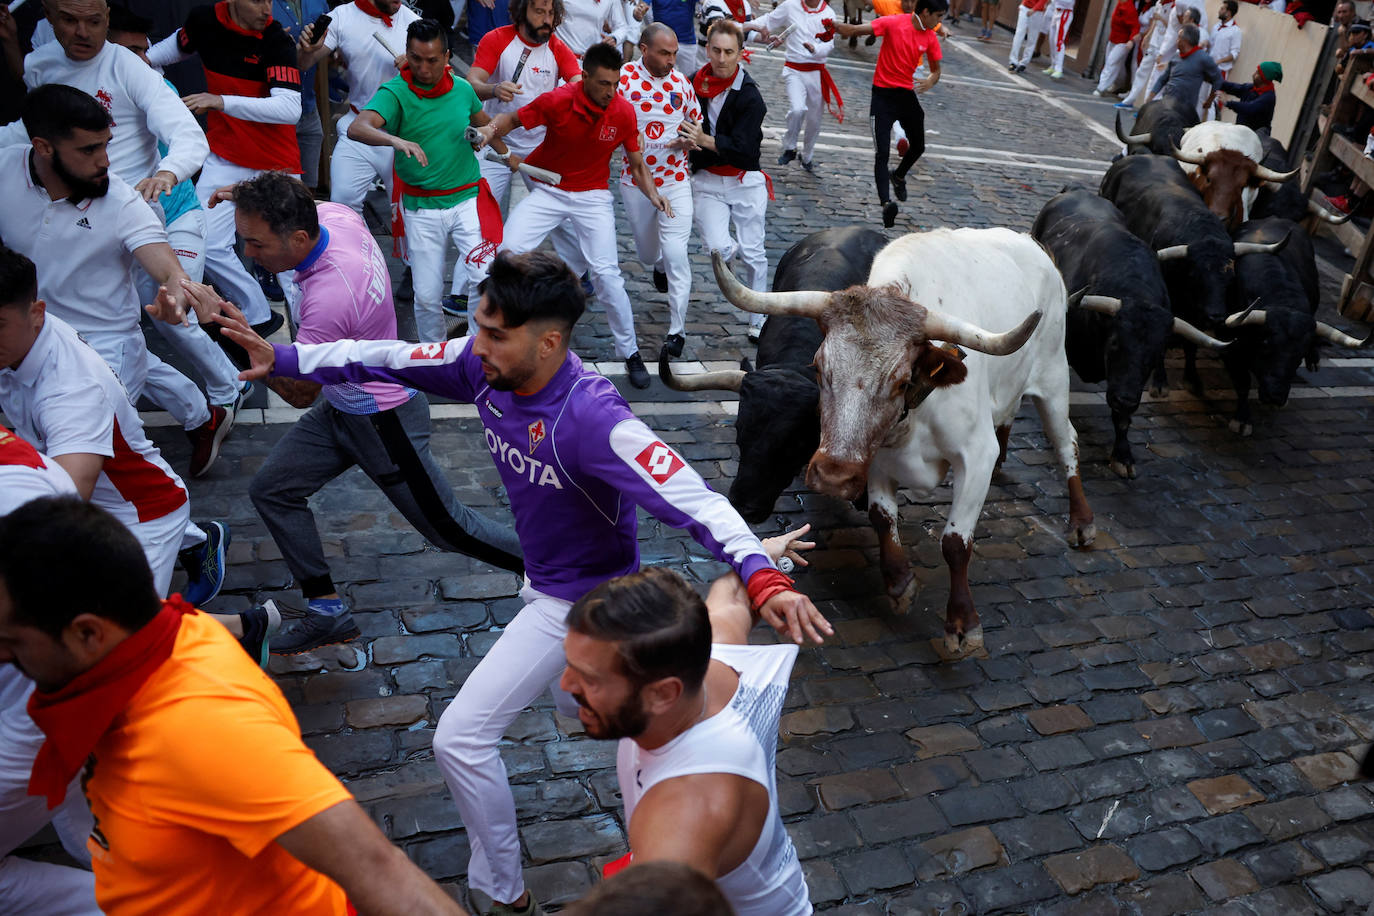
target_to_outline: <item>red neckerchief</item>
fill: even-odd
[[[1260,95],[1274,91],[1275,87],[1273,81],[1265,81],[1258,84],[1252,84],[1252,89],[1255,94]]]
[[[1200,46],[1195,46],[1186,52],[1180,52],[1180,59],[1185,59],[1198,50]]]
[[[217,20],[230,31],[256,38],[262,38],[264,33],[242,27],[233,21],[228,8],[228,0],[220,0],[215,6],[215,12]],[[269,16],[268,25],[273,21]]]
[[[451,67],[446,67],[443,75],[436,85],[428,89],[423,88],[415,82],[408,64],[402,66],[399,71],[400,76],[415,95],[421,98],[435,98],[443,95],[452,90],[454,86],[454,81]]]
[[[386,27],[390,28],[392,25],[392,20],[391,16],[383,14],[380,11],[370,0],[355,0],[355,5],[364,13],[373,18],[380,19]]]
[[[738,22],[745,22],[748,18],[748,14],[747,9],[743,0],[726,0],[727,5],[733,18]]]
[[[732,87],[738,75],[738,70],[728,78],[717,78],[712,74],[710,65],[706,64],[691,79],[698,98],[710,99],[726,91]]]
[[[54,693],[34,691],[27,704],[29,715],[46,737],[33,762],[27,794],[46,797],[50,811],[65,799],[67,788],[90,756],[95,747],[153,673],[166,661],[173,649],[183,616],[198,612],[177,593],[165,601],[155,618],[125,639],[94,666]]]

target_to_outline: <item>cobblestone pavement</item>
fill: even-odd
[[[1258,414],[1254,437],[1241,441],[1224,427],[1230,401],[1219,365],[1204,361],[1205,397],[1177,392],[1141,405],[1133,429],[1140,479],[1123,483],[1105,468],[1112,427],[1098,388],[1076,385],[1073,409],[1100,535],[1091,551],[1070,550],[1062,534],[1068,500],[1038,424],[1029,409],[1014,428],[1009,457],[987,498],[970,573],[987,632],[986,657],[945,662],[936,651],[948,581],[934,537],[947,511],[948,490],[904,502],[900,526],[924,587],[910,616],[894,617],[883,594],[872,530],[850,505],[790,489],[762,533],[811,521],[823,544],[799,582],[837,625],[833,642],[801,653],[781,727],[778,772],[782,812],[802,858],[818,910],[837,913],[1364,913],[1374,893],[1374,794],[1355,780],[1355,757],[1374,737],[1374,550],[1369,537],[1374,499],[1373,361],[1332,350],[1282,410]],[[437,879],[462,887],[468,845],[430,749],[436,718],[519,606],[514,577],[427,547],[358,472],[347,474],[315,500],[337,580],[344,583],[365,638],[271,666],[312,746],[411,857]],[[1029,227],[1040,205],[1068,181],[1094,185],[1116,145],[1104,129],[1111,106],[1090,99],[1088,80],[1009,76],[1003,66],[1008,35],[982,46],[967,23],[947,51],[944,80],[925,99],[931,141],[897,225],[904,232],[946,225]],[[517,719],[501,749],[515,787],[530,886],[554,905],[586,890],[598,866],[626,850],[610,744],[588,740],[546,700]],[[832,67],[848,104],[845,124],[825,118],[815,174],[772,168],[779,193],[769,212],[769,263],[810,230],[857,221],[878,225],[865,114],[873,48],[837,51]],[[190,483],[197,517],[228,519],[235,530],[224,609],[269,597],[300,607],[285,567],[245,495],[249,479],[295,415],[279,406],[247,412],[210,477]],[[724,486],[737,472],[730,401],[678,397],[656,382],[648,392],[630,392],[639,412],[708,479]],[[437,404],[434,449],[462,499],[501,516],[505,499],[470,410]],[[745,350],[741,317],[716,294],[705,258],[696,252],[687,360],[734,362]],[[640,531],[644,558],[706,584],[722,567],[682,534],[645,517]],[[621,250],[646,352],[656,352],[666,319],[663,299],[632,260],[622,223]],[[777,137],[785,115],[777,58],[756,52],[752,68],[769,101],[768,136]],[[603,315],[596,309],[577,332],[577,349],[600,360],[613,358]],[[186,443],[165,426],[153,430],[174,464],[185,467]]]

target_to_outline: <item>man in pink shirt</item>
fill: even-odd
[[[396,384],[373,382],[325,384],[274,377],[268,385],[294,407],[312,407],[276,445],[250,485],[250,495],[308,603],[307,616],[287,621],[271,643],[275,654],[295,654],[358,637],[359,631],[334,584],[307,499],[356,463],[383,491],[391,502],[429,541],[444,550],[459,552],[523,575],[521,551],[511,522],[495,523],[458,502],[429,451],[430,422],[428,402],[422,393]],[[385,259],[362,219],[346,205],[316,202],[300,180],[280,172],[266,172],[216,194],[234,202],[236,223],[248,256],[273,273],[294,269],[300,297],[292,312],[299,343],[323,343],[342,339],[393,340],[397,334],[391,287]]]

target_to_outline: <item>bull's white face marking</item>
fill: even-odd
[[[884,431],[896,421],[901,409],[901,385],[893,386],[893,377],[910,377],[911,345],[907,339],[894,339],[891,335],[870,337],[850,327],[831,327],[817,354],[817,364],[820,369],[822,425],[820,451],[836,460],[868,463]]]

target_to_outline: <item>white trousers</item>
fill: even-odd
[[[190,516],[190,501],[160,518],[142,522],[137,522],[128,526],[141,545],[153,575],[155,588],[159,596],[165,597],[168,592],[179,552],[205,542],[207,537],[203,530],[192,522]]]
[[[720,251],[727,262],[738,253],[745,266],[747,274],[741,278],[751,289],[763,291],[767,288],[767,258],[765,248],[765,218],[768,201],[766,182],[760,171],[747,172],[742,179],[699,171],[692,176],[695,221],[698,233],[707,252]],[[750,314],[750,324],[756,327],[761,326],[766,316]]]
[[[245,267],[236,250],[235,207],[230,203],[221,203],[212,209],[208,205],[209,199],[218,188],[254,177],[260,172],[227,161],[211,152],[206,158],[196,185],[196,193],[205,211],[205,229],[206,247],[204,272],[225,298],[241,309],[250,324],[259,324],[270,319],[270,308],[261,288]]]
[[[782,72],[784,86],[789,104],[785,133],[781,145],[784,150],[798,150],[802,162],[810,162],[821,123],[823,108],[820,71],[801,71],[785,67]],[[800,148],[798,144],[799,133],[801,138]]]
[[[220,405],[231,404],[237,397],[240,385],[237,369],[224,352],[205,332],[192,315],[184,326],[153,320],[152,325],[163,338],[189,361],[205,382],[209,403]],[[205,238],[204,210],[196,209],[185,212],[167,227],[169,242],[183,269],[194,282],[202,282],[204,270]],[[140,267],[136,266],[135,273],[142,303],[151,303],[157,294],[157,283]]]
[[[471,888],[479,890],[498,902],[514,902],[524,891],[514,800],[497,746],[505,731],[518,714],[546,690],[552,688],[559,710],[575,716],[576,703],[556,686],[566,664],[563,645],[570,602],[548,596],[527,585],[519,593],[526,604],[479,663],[440,718],[434,737],[434,755],[462,817],[471,851],[467,878]]]
[[[668,277],[669,334],[684,334],[685,318],[691,286],[691,272],[688,250],[693,218],[693,195],[690,180],[665,182],[657,191],[670,202],[675,215],[672,219],[656,209],[644,194],[634,185],[620,184],[621,199],[633,234],[638,259],[646,269],[662,269]]]
[[[535,249],[557,228],[567,225],[578,243],[578,252],[588,271],[598,298],[604,307],[618,357],[623,360],[638,352],[632,309],[619,268],[612,196],[608,189],[569,192],[537,183],[534,190],[514,207],[506,224],[501,250],[521,253]],[[577,265],[569,264],[576,273]]]
[[[1120,44],[1110,44],[1104,64],[1102,68],[1096,88],[1099,93],[1107,93],[1120,83],[1125,75],[1129,52],[1133,49],[1134,45],[1129,42]]]
[[[705,49],[693,42],[689,44],[680,42],[674,65],[676,69],[690,80],[706,62]],[[648,25],[648,15],[644,25]]]
[[[443,293],[445,261],[449,243],[453,243],[458,255],[456,269],[463,271],[465,276],[463,287],[470,298],[469,317],[475,304],[477,286],[485,276],[486,264],[472,260],[480,255],[482,240],[476,198],[471,198],[450,208],[405,210],[405,227],[414,287],[414,311],[418,336],[421,341],[441,341],[446,339],[447,327],[441,307]]]
[[[493,195],[501,209],[503,220],[508,217],[510,210],[509,203],[511,184],[514,174],[502,163],[479,158],[479,164],[483,178],[487,180]],[[566,225],[554,230],[549,237],[555,251],[565,262],[574,273],[580,276],[587,271],[587,265],[581,254],[575,238]],[[519,173],[527,191],[533,191],[537,183],[524,173]],[[518,149],[507,141],[508,148],[524,157],[534,148]],[[455,287],[457,284],[457,271],[455,271]]]
[[[132,402],[136,407],[141,396],[145,394],[175,418],[189,432],[210,420],[209,408],[205,396],[191,380],[148,350],[141,330],[135,327],[132,331],[83,333],[83,337],[105,360],[122,382]]]
[[[1028,65],[1033,55],[1038,38],[1045,30],[1047,19],[1047,11],[1032,11],[1022,5],[1018,7],[1017,25],[1010,48],[1009,63],[1023,68]]]
[[[1051,57],[1051,67],[1053,71],[1062,72],[1066,54],[1067,40],[1074,13],[1073,8],[1060,10],[1054,10],[1049,13],[1046,24],[1046,31],[1048,35]]]
[[[394,150],[388,147],[378,147],[360,143],[348,138],[347,129],[357,117],[351,110],[337,122],[337,139],[332,155],[330,169],[331,201],[343,204],[361,214],[365,198],[379,177],[384,183],[388,201],[392,194]]]
[[[1136,106],[1143,105],[1148,98],[1151,85],[1156,76],[1155,71],[1155,64],[1159,56],[1158,50],[1152,42],[1144,54],[1135,71],[1130,90],[1123,101]]]

